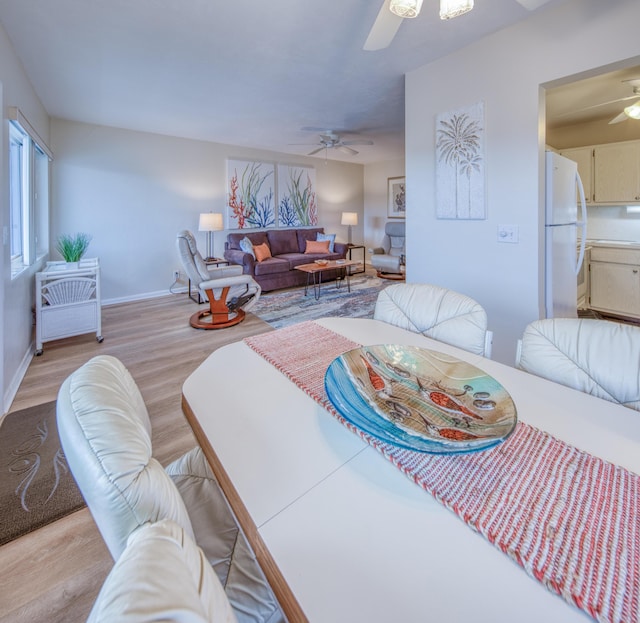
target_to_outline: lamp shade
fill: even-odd
[[[403,18],[415,18],[420,12],[423,0],[391,0],[389,8],[391,12]]]
[[[354,212],[343,212],[342,217],[341,224],[344,225],[354,226],[358,224],[358,214]]]
[[[474,0],[440,0],[440,11],[439,13],[440,19],[445,20],[453,18],[463,14],[473,9],[474,5]]]
[[[213,213],[201,213],[199,219],[199,231],[218,231],[223,229],[223,215],[220,213]]]

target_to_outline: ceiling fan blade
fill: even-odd
[[[517,0],[518,3],[526,9],[530,11],[534,10],[546,4],[550,0]]]
[[[619,102],[638,98],[638,95],[629,96],[620,98],[613,100],[603,102],[589,106],[581,108],[577,110],[572,110],[568,112],[557,115],[558,118],[566,116],[571,115],[585,111]]]
[[[341,144],[342,145],[346,146],[351,145],[373,145],[374,143],[373,141],[369,140],[350,140],[346,141],[342,141]]]
[[[374,51],[383,49],[389,46],[396,34],[403,20],[404,19],[392,13],[389,9],[389,0],[384,0],[380,10],[365,42],[363,48],[366,51]]]
[[[336,148],[344,153],[346,153],[352,155],[357,155],[359,152],[349,147],[345,146],[343,144],[336,146]]]
[[[629,118],[624,111],[618,115],[611,120],[608,124],[616,124],[621,122],[624,121]]]
[[[324,147],[326,146],[322,146],[308,153],[307,155],[310,156],[314,155],[319,152],[327,148]]]

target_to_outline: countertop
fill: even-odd
[[[587,246],[607,247],[622,248],[629,248],[640,249],[640,241],[617,240],[607,239],[587,239]]]

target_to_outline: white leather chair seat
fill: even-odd
[[[605,320],[557,318],[534,321],[527,326],[519,343],[516,358],[516,367],[536,375],[636,410],[640,410],[640,327]]]
[[[152,456],[150,419],[140,392],[129,372],[119,360],[110,356],[99,356],[90,360],[66,379],[58,394],[57,419],[61,442],[70,468],[97,525],[114,559],[118,560],[125,548],[130,534],[145,523],[168,519],[177,523],[203,550],[207,559],[216,571],[240,623],[283,621],[279,606],[199,447],[192,450],[165,469]]]
[[[88,623],[148,623],[152,621],[172,621],[178,623],[236,623],[236,618],[222,586],[201,550],[182,527],[170,520],[162,520],[155,523],[145,524],[131,533],[126,546],[104,583],[88,618]]]
[[[381,277],[387,274],[399,274],[404,273],[405,269],[404,263],[405,251],[405,225],[404,221],[397,221],[395,222],[388,222],[385,226],[385,234],[382,242],[382,246],[374,249],[371,258],[371,264],[378,272]]]
[[[492,333],[487,330],[487,316],[483,308],[473,299],[448,289],[429,284],[405,284],[392,285],[379,292],[374,311],[374,318],[480,355],[490,357]]]

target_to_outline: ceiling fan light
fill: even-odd
[[[474,0],[440,0],[440,10],[439,15],[441,20],[447,20],[461,15],[473,9],[474,5]]]
[[[421,9],[423,0],[391,0],[389,8],[391,12],[400,17],[405,18],[413,18],[417,17]]]
[[[624,109],[624,113],[629,117],[636,120],[640,119],[640,102],[637,102],[625,108]]]

